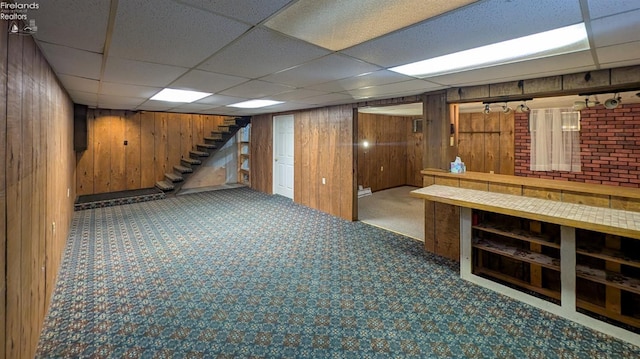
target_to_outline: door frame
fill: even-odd
[[[292,114],[282,114],[278,115],[272,115],[272,178],[272,193],[277,195],[277,183],[276,178],[277,174],[276,161],[277,156],[276,145],[277,140],[276,121],[276,117],[291,117],[293,122],[294,128],[294,144],[293,148],[294,154],[294,160],[295,158],[295,116]],[[295,183],[295,163],[294,161],[293,170],[293,183]],[[295,194],[295,185],[293,188],[293,195],[291,199],[294,200]]]

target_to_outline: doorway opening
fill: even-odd
[[[423,103],[416,103],[388,106],[359,108],[357,114],[357,145],[356,174],[358,189],[358,220],[366,223],[420,240],[424,240],[424,214],[423,201],[408,195],[413,190],[422,187],[422,177],[420,172],[423,168],[424,140],[424,126]]]
[[[294,116],[292,115],[273,116],[273,193],[292,199],[294,198]]]

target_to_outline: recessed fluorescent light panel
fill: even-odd
[[[248,100],[250,101],[246,101],[238,103],[227,105],[227,107],[246,108],[258,108],[270,106],[283,103],[282,101],[264,100]]]
[[[208,96],[212,95],[212,93],[208,93],[193,91],[173,89],[163,89],[154,96],[150,98],[151,100],[171,102],[177,102],[188,103],[193,102]]]
[[[512,63],[587,50],[590,48],[584,23],[573,25],[510,40],[450,54],[391,68],[389,70],[410,76],[422,78],[459,72]]]

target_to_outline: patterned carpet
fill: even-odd
[[[284,197],[267,195],[243,188],[192,194],[163,200],[76,212],[57,285],[38,348],[38,358],[90,357],[121,358],[329,357],[333,358],[442,357],[465,358],[613,358],[640,357],[640,349],[458,279],[456,264],[423,252],[422,243],[360,222],[348,222],[295,204]]]

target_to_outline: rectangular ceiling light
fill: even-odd
[[[577,24],[514,39],[441,56],[400,66],[389,68],[389,70],[413,77],[423,78],[483,68],[535,59],[587,50],[590,48],[584,23]]]
[[[233,104],[227,105],[227,107],[246,108],[260,108],[274,105],[283,103],[282,101],[264,100],[248,100],[250,101],[246,101]]]
[[[285,34],[333,51],[338,51],[437,16],[477,1],[478,0],[369,0],[341,0],[337,1],[299,0],[266,22],[265,26]]]
[[[208,93],[193,91],[184,90],[172,89],[165,88],[149,99],[158,101],[173,102],[190,103],[211,95],[213,93]]]

